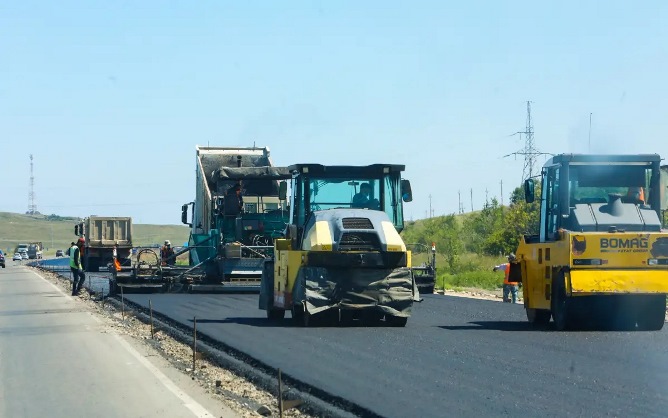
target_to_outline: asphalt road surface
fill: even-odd
[[[161,359],[146,360],[136,343],[113,332],[99,319],[85,310],[85,306],[25,267],[8,265],[6,269],[0,269],[0,417],[197,417],[230,416],[229,410],[213,409],[206,399],[199,399],[203,391],[187,379],[177,374]]]
[[[125,297],[144,306],[152,299],[153,309],[191,327],[193,316],[197,316],[198,332],[223,342],[302,381],[355,403],[378,415],[390,417],[491,416],[666,416],[668,409],[668,331],[650,332],[556,332],[549,329],[540,331],[532,330],[527,323],[522,305],[435,295],[427,295],[424,302],[416,306],[406,328],[324,327],[306,329],[294,326],[289,318],[271,323],[257,307],[258,295],[136,294]]]

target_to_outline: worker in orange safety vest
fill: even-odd
[[[494,267],[493,270],[494,272],[499,271],[504,271],[505,275],[503,285],[503,302],[510,303],[511,301],[510,294],[512,297],[512,303],[517,303],[517,295],[519,282],[509,281],[510,269],[510,264],[516,261],[516,256],[512,253],[508,255],[508,262]]]
[[[635,203],[640,202],[641,204],[645,204],[644,188],[642,187],[629,187],[627,194],[627,197],[634,199],[637,202]]]

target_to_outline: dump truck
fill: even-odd
[[[206,147],[196,146],[196,188],[195,201],[182,205],[181,221],[191,227],[188,246],[183,251],[189,251],[189,269],[183,273],[184,282],[191,292],[220,292],[243,291],[258,292],[265,259],[273,257],[273,240],[283,236],[288,219],[288,210],[279,198],[279,181],[289,179],[291,175],[285,167],[275,167],[271,160],[269,147]]]
[[[339,321],[360,320],[369,323],[379,323],[383,320],[390,326],[405,326],[414,302],[420,298],[411,271],[411,255],[400,235],[403,225],[403,202],[411,202],[410,181],[402,179],[403,165],[377,164],[366,166],[327,166],[316,164],[298,164],[290,166],[290,215],[285,237],[274,240],[274,251],[272,257],[264,261],[259,301],[259,308],[266,311],[267,318],[273,320],[284,318],[286,311],[291,311],[292,318],[304,327],[319,319],[328,318]],[[287,196],[287,182],[281,181],[280,186],[280,199]]]
[[[42,259],[43,257],[43,246],[42,242],[32,242],[28,244],[28,249],[27,251],[29,259]]]
[[[592,155],[562,154],[550,158],[542,168],[541,179],[539,234],[522,236],[517,252],[517,262],[510,264],[510,280],[523,283],[524,304],[529,322],[538,325],[547,324],[552,317],[556,330],[584,326],[657,330],[663,327],[666,311],[666,295],[668,291],[668,231],[662,230],[662,188],[659,155]],[[524,183],[526,202],[534,202],[535,184],[532,178]]]
[[[114,248],[116,245],[117,257],[122,266],[131,264],[132,240],[132,217],[116,217],[90,216],[75,225],[74,230],[74,234],[80,238],[84,238],[84,249],[82,259],[84,269],[88,272],[98,272],[101,267],[106,267],[113,262]]]

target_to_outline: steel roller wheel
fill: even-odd
[[[666,308],[666,297],[663,293],[658,295],[647,296],[646,300],[639,313],[637,323],[638,328],[642,330],[652,331],[661,330],[663,327],[665,322]]]

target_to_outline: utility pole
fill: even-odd
[[[501,205],[502,207],[504,203],[503,188],[503,180],[500,180],[500,193]]]
[[[430,219],[433,215],[432,204],[432,196],[430,193],[429,198],[429,217]]]
[[[34,155],[30,154],[30,179],[29,188],[30,186],[29,193],[29,204],[27,214],[33,215],[38,214],[35,202],[34,181],[34,171],[33,156]]]
[[[527,101],[527,114],[525,130],[517,132],[511,135],[524,135],[525,141],[524,147],[522,150],[511,153],[504,156],[507,157],[512,155],[517,156],[519,155],[524,157],[524,164],[522,176],[522,182],[523,180],[534,177],[536,158],[540,155],[552,155],[552,154],[540,152],[535,146],[533,126],[531,116],[531,101]]]
[[[461,199],[461,192],[462,191],[458,190],[458,210],[459,214],[463,214],[464,212],[464,208]]]
[[[471,209],[472,213],[474,209],[473,206],[473,191],[471,187],[470,192]]]
[[[488,190],[486,187],[485,192],[485,207],[488,207],[489,206],[488,195]]]

